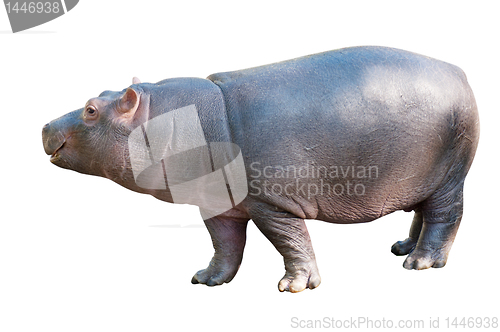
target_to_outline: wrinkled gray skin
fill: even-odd
[[[87,102],[86,106],[49,123],[43,129],[44,148],[54,164],[83,173],[106,177],[131,190],[152,195],[167,202],[173,202],[169,190],[144,190],[135,184],[128,155],[127,136],[135,127],[162,113],[192,104],[196,105],[208,141],[231,141],[241,148],[248,178],[249,196],[231,211],[204,221],[212,238],[215,254],[207,268],[196,273],[191,282],[216,285],[232,281],[242,260],[247,222],[250,218],[283,256],[286,273],[279,283],[279,290],[295,292],[317,287],[320,279],[311,242],[304,219],[315,219],[336,223],[357,223],[371,221],[397,210],[415,211],[408,239],[393,244],[392,252],[397,255],[408,255],[404,263],[406,269],[423,269],[444,266],[462,217],[463,184],[476,150],[479,134],[479,122],[475,100],[463,72],[453,65],[404,51],[379,47],[359,47],[328,52],[252,69],[211,75],[208,79],[189,78],[169,79],[153,84],[135,82],[128,89],[118,92],[105,92]],[[377,167],[377,175],[360,177],[355,174],[335,177],[321,173],[319,177],[279,176],[284,167],[304,167],[336,166]],[[346,189],[347,182],[361,184],[364,191],[345,193],[326,191],[328,185],[341,184]],[[296,180],[310,188],[326,188],[322,194],[301,189]]]

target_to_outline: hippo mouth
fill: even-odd
[[[61,150],[66,146],[67,140],[72,136],[65,137],[60,133],[56,134],[53,138],[48,140],[47,143],[46,153],[51,156],[50,157],[50,162],[57,165],[62,159]]]
[[[65,142],[63,142],[61,146],[56,149],[51,155],[50,158],[50,162],[55,163],[61,158],[60,152],[63,147],[65,146]]]

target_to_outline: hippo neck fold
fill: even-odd
[[[221,90],[214,84],[207,80],[188,78],[166,80],[155,84],[146,84],[139,86],[148,97],[149,105],[148,120],[138,126],[130,133],[128,141],[130,159],[135,183],[157,198],[169,202],[190,204],[199,206],[205,219],[227,211],[243,200],[247,193],[246,179],[242,155],[238,146],[232,142]]]
[[[207,142],[231,142],[231,135],[228,123],[228,119],[223,97],[222,92],[218,86],[209,80],[197,78],[175,78],[161,81],[155,84],[141,84],[141,88],[150,95],[149,116],[149,120],[168,112],[194,105],[197,111],[200,122],[202,128]]]

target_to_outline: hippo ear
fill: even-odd
[[[120,113],[124,114],[126,113],[131,115],[132,117],[135,113],[139,105],[139,96],[137,92],[133,89],[128,87],[124,94],[119,101],[118,110]]]
[[[132,84],[137,84],[141,83],[140,79],[136,77],[133,77],[132,82]]]
[[[141,124],[148,120],[149,112],[149,98],[148,94],[142,93],[140,94],[132,88],[128,87],[118,101],[117,109],[120,114],[120,119],[125,122],[131,125],[134,123]]]

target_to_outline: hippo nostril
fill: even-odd
[[[44,125],[42,131],[42,136],[44,141],[45,141],[45,137],[49,134],[50,130],[50,123],[48,123]]]

